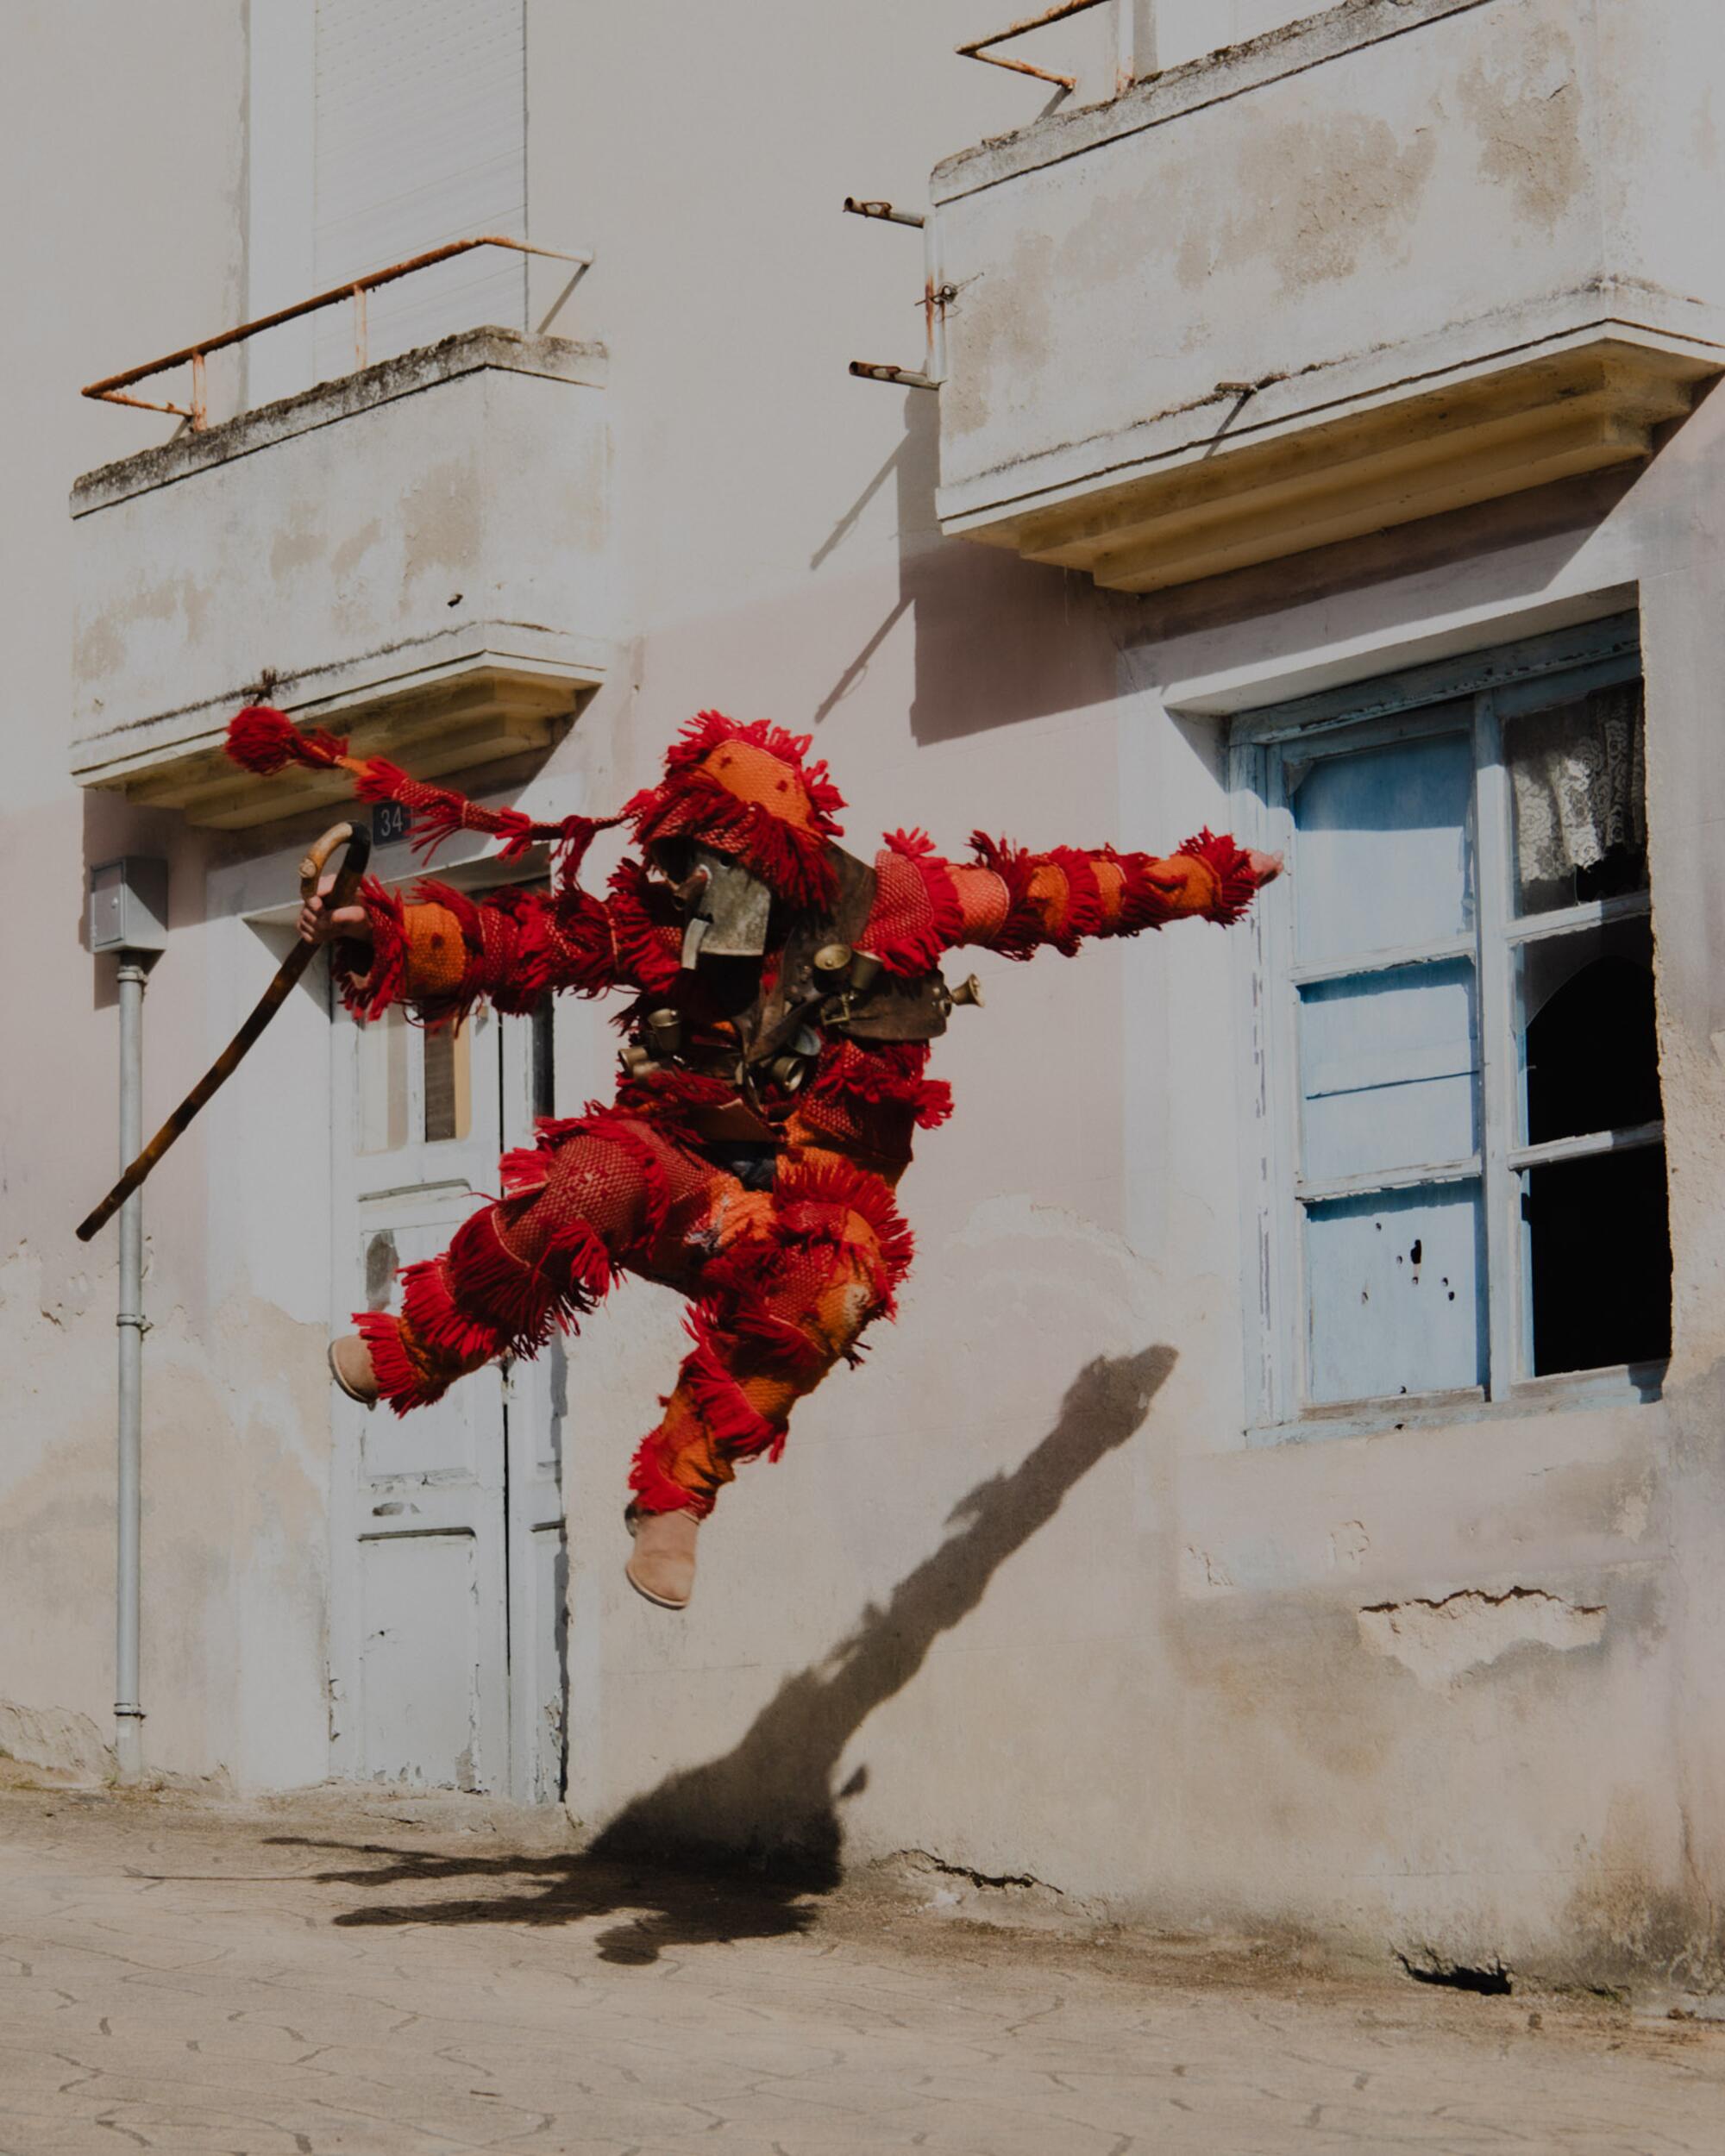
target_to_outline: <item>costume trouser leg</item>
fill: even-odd
[[[643,1120],[606,1112],[543,1130],[538,1149],[505,1156],[505,1197],[468,1219],[442,1257],[404,1268],[402,1312],[356,1313],[384,1398],[399,1413],[437,1399],[456,1378],[504,1353],[530,1354],[594,1306],[618,1270],[632,1269],[684,1289],[696,1304],[688,1321],[694,1342],[657,1426],[641,1444],[630,1479],[635,1502],[643,1511],[689,1510],[704,1518],[739,1459],[781,1451],[792,1406],[845,1357],[869,1321],[888,1310],[910,1257],[910,1240],[884,1181],[835,1156],[807,1150],[782,1157],[772,1190],[755,1193]]]
[[[670,1208],[711,1207],[733,1179],[632,1118],[601,1113],[571,1123],[543,1125],[539,1146],[505,1156],[500,1167],[506,1195],[468,1218],[442,1256],[403,1268],[401,1312],[355,1313],[355,1323],[367,1342],[382,1398],[400,1414],[435,1401],[459,1377],[505,1354],[530,1355],[544,1344],[555,1327],[568,1329],[600,1299],[620,1269],[651,1269],[653,1246],[663,1236]]]
[[[851,1357],[858,1335],[875,1317],[891,1311],[895,1287],[909,1263],[911,1243],[886,1182],[837,1156],[806,1151],[781,1159],[774,1189],[758,1212],[738,1214],[737,1230],[703,1268],[689,1326],[696,1344],[686,1357],[661,1421],[638,1448],[630,1479],[637,1506],[646,1512],[685,1509],[704,1518],[740,1460],[782,1452],[791,1410],[842,1359]]]

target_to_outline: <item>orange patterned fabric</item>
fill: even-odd
[[[983,946],[991,945],[1005,926],[1011,905],[1011,894],[1004,879],[991,869],[970,864],[953,864],[950,872],[961,909],[962,928],[958,940],[961,943]]]
[[[816,828],[816,812],[795,767],[790,761],[743,739],[731,739],[705,759],[699,768],[735,799],[762,808],[774,816],[809,831]]]
[[[405,916],[407,950],[403,977],[403,993],[415,1000],[447,998],[459,990],[469,961],[460,921],[448,906],[429,902],[408,908]]]

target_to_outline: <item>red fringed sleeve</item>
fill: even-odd
[[[1143,854],[1059,847],[1037,854],[977,833],[972,840],[973,862],[952,864],[934,857],[919,834],[894,840],[892,854],[881,856],[876,906],[860,943],[898,971],[935,962],[940,946],[980,945],[1022,960],[1049,946],[1070,956],[1089,937],[1130,936],[1188,915],[1229,924],[1245,915],[1258,886],[1247,854],[1232,840],[1205,830],[1166,859]]]
[[[565,989],[592,997],[610,989],[618,977],[610,923],[603,902],[574,887],[554,895],[511,887],[475,899],[443,883],[423,882],[407,903],[370,879],[361,892],[373,929],[370,952],[354,942],[338,945],[334,957],[345,1004],[356,1016],[371,1018],[396,1001],[407,1003],[423,1023],[436,1026],[461,1018],[484,999],[505,1013],[528,1012],[547,992]]]

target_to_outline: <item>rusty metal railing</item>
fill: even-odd
[[[1022,60],[999,55],[988,48],[1101,5],[1110,5],[1115,11],[1115,67],[1117,92],[1128,87],[1136,76],[1134,60],[1135,0],[1058,0],[1058,3],[1033,16],[1015,22],[1002,30],[961,45],[955,49],[959,55],[1022,73],[1057,85],[1070,92],[1077,90],[1078,78],[1054,72]]]
[[[170,354],[86,385],[80,392],[84,397],[185,417],[195,432],[207,426],[206,361],[210,354],[236,345],[256,335],[337,304],[351,302],[354,310],[354,355],[356,370],[368,365],[367,293],[382,285],[480,248],[497,248],[579,265],[578,273],[592,266],[593,254],[549,248],[501,235],[485,235],[453,241],[327,290],[293,304],[241,324]],[[190,365],[191,377],[191,404],[159,403],[123,394],[132,385],[183,365]]]

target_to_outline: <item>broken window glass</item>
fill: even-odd
[[[1503,1400],[1530,1378],[1628,1368],[1637,1389],[1670,1349],[1671,1269],[1649,888],[1642,702],[1632,623],[1599,630],[1610,657],[1542,656],[1556,639],[1478,662],[1479,688],[1426,703],[1386,682],[1364,685],[1357,722],[1339,693],[1296,733],[1261,723],[1264,782],[1292,873],[1264,894],[1266,941],[1286,952],[1292,979],[1270,991],[1270,1050],[1295,1084],[1292,1178],[1297,1240],[1272,1238],[1280,1291],[1299,1297],[1298,1369],[1265,1383],[1287,1412],[1448,1395]]]

